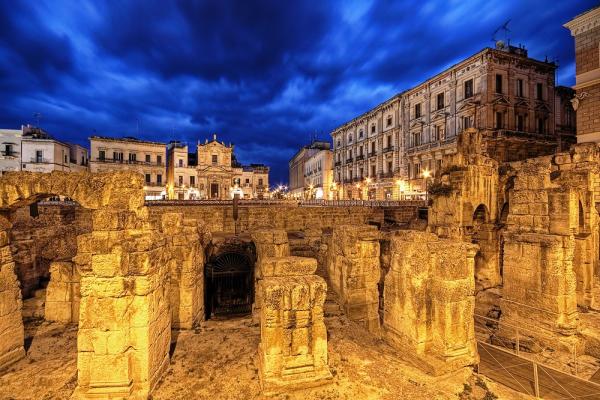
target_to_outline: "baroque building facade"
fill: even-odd
[[[215,134],[210,142],[207,138],[204,143],[198,143],[196,153],[190,153],[187,145],[179,142],[171,142],[168,147],[167,179],[168,197],[172,199],[230,199],[237,195],[241,198],[250,199],[261,199],[268,196],[269,180],[269,168],[262,164],[252,164],[245,166],[238,163],[235,158],[233,145],[218,141]]]
[[[309,187],[310,183],[307,182],[307,174],[305,165],[310,158],[322,150],[330,150],[331,144],[325,141],[313,141],[308,145],[304,146],[294,154],[288,163],[289,173],[289,193],[291,197],[298,199],[304,198]]]
[[[514,161],[538,155],[550,154],[567,147],[574,139],[574,124],[569,97],[569,88],[561,88],[559,97],[555,85],[555,63],[528,58],[527,49],[498,42],[495,49],[486,48],[420,84],[395,96],[333,131],[335,199],[397,199],[425,192],[429,177],[439,174],[444,167],[442,157],[456,153],[456,136],[465,129],[473,127],[483,131],[488,152],[499,161]],[[565,123],[559,125],[557,119]]]
[[[306,186],[305,198],[312,199],[321,199],[332,200],[332,177],[333,173],[332,166],[333,154],[331,150],[327,149],[323,149],[315,153],[306,160],[305,165],[305,174],[304,174]]]

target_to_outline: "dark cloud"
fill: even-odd
[[[540,0],[494,2],[443,0],[423,2],[405,1],[188,1],[66,2],[68,1],[0,2],[0,89],[4,96],[0,108],[0,127],[13,128],[32,121],[35,111],[43,114],[41,126],[63,139],[85,144],[92,133],[117,136],[132,135],[163,141],[182,139],[192,144],[217,132],[222,140],[235,143],[238,157],[243,162],[264,162],[272,166],[274,183],[287,180],[287,159],[314,134],[326,139],[330,130],[399,92],[410,87],[492,43],[492,31],[509,18],[512,42],[526,44],[532,57],[559,60],[559,84],[574,84],[573,43],[568,31],[562,25],[577,14],[595,5],[595,0],[550,3]]]

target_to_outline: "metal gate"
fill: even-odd
[[[213,316],[250,313],[254,297],[253,272],[252,264],[247,256],[241,253],[233,252],[227,252],[216,257],[206,264],[205,275],[205,297],[206,317],[210,318]]]

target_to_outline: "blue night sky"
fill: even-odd
[[[35,123],[34,112],[43,114],[39,125],[59,139],[87,145],[89,135],[130,136],[166,142],[177,139],[192,144],[216,132],[222,140],[235,143],[238,158],[242,163],[263,162],[272,167],[272,183],[287,181],[287,160],[315,133],[328,140],[330,130],[372,107],[487,46],[492,46],[492,32],[510,17],[511,44],[525,44],[533,58],[559,60],[558,85],[574,84],[574,57],[572,37],[562,25],[576,15],[598,4],[598,0],[408,1],[124,1],[35,1],[1,0],[0,5],[0,128],[18,128],[21,124]]]

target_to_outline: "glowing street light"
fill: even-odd
[[[367,184],[370,184],[371,182],[371,178],[369,177],[368,176],[365,180]]]

